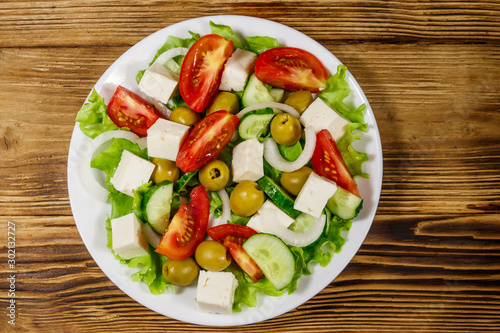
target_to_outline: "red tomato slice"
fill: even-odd
[[[318,174],[336,182],[338,186],[339,186],[358,196],[359,196],[359,191],[355,183],[344,162],[336,144],[333,138],[328,130],[325,129],[317,133],[317,143],[311,161],[314,169]]]
[[[232,137],[239,123],[239,118],[226,111],[222,110],[210,114],[197,123],[190,131],[182,143],[177,156],[176,161],[177,166],[184,172],[191,172],[200,168],[213,159],[219,154],[223,147],[227,145]]]
[[[118,86],[107,107],[107,112],[112,121],[119,127],[127,127],[134,133],[141,136],[147,136],[147,129],[153,125],[160,116],[155,112],[155,108],[142,98],[129,90],[121,86]]]
[[[258,79],[269,85],[291,91],[304,90],[308,90],[312,92],[319,92],[325,88],[328,77],[328,73],[326,69],[319,59],[312,54],[304,50],[290,47],[277,47],[266,51],[260,54],[256,61],[255,68],[255,74]]]
[[[224,66],[226,62],[231,55],[233,50],[233,42],[215,34],[210,34],[202,37],[195,42],[190,48],[183,61],[180,72],[179,83],[179,90],[182,97],[187,104],[196,112],[202,112],[206,107],[213,95],[218,91]]]
[[[191,191],[191,200],[189,205],[182,204],[170,223],[166,231],[161,238],[160,242],[155,251],[169,258],[176,260],[181,260],[190,256],[195,252],[196,248],[203,240],[205,236],[207,228],[210,208],[209,199],[206,191],[203,186],[198,186]]]
[[[254,261],[247,253],[243,248],[242,245],[246,238],[240,237],[231,236],[227,236],[224,241],[224,245],[230,252],[233,259],[240,267],[244,271],[251,277],[254,282],[256,282],[260,279],[264,277],[264,275],[262,271]]]
[[[227,236],[232,236],[247,239],[258,232],[253,229],[246,226],[235,224],[223,224],[208,229],[207,232],[210,237],[214,240],[223,243]]]

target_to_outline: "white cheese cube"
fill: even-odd
[[[245,180],[256,181],[264,176],[263,157],[264,145],[256,139],[250,139],[242,142],[233,148],[233,157],[232,161],[233,177],[233,182],[241,182]]]
[[[117,168],[110,180],[116,190],[133,197],[133,190],[146,183],[149,181],[155,167],[154,164],[126,150],[124,150]]]
[[[221,79],[221,83],[219,89],[225,91],[243,91],[249,76],[252,72],[257,56],[255,53],[237,48],[233,53],[226,63]]]
[[[161,118],[159,118],[147,131],[147,138],[148,155],[151,157],[162,158],[175,161],[181,144],[191,127]]]
[[[178,87],[179,76],[159,63],[155,63],[146,70],[139,84],[139,89],[145,94],[166,104],[177,91]]]
[[[111,220],[112,236],[112,247],[114,251],[124,259],[130,259],[136,257],[147,255],[149,253],[148,244],[141,230],[141,223],[134,213],[130,213],[130,214]]]
[[[295,199],[294,208],[300,211],[311,215],[317,218],[321,216],[323,210],[327,202],[333,195],[337,189],[336,183],[318,175],[312,171],[301,190]]]
[[[334,110],[318,97],[309,106],[300,117],[300,121],[305,127],[312,126],[317,133],[324,129],[330,130],[329,131],[336,142],[342,138],[347,131],[348,120],[343,117]]]
[[[201,270],[199,274],[196,299],[200,309],[203,311],[213,313],[224,314],[228,315],[232,313],[232,309],[234,298],[234,294],[238,284],[237,280],[233,273],[229,272],[214,272]]]
[[[257,232],[274,233],[273,231],[278,230],[287,229],[295,220],[283,211],[270,200],[266,200],[262,206],[259,209],[251,218],[246,225],[252,228]]]

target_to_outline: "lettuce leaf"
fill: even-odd
[[[141,149],[138,144],[132,142],[126,139],[114,139],[113,142],[109,148],[95,156],[93,160],[90,163],[90,167],[98,169],[102,171],[106,174],[106,184],[110,192],[118,192],[114,187],[109,181],[114,174],[122,156],[123,151],[127,150],[133,154],[134,154],[145,159],[148,159],[147,149]]]
[[[364,162],[369,160],[367,153],[356,151],[352,146],[352,142],[356,141],[361,139],[361,135],[353,131],[364,125],[357,123],[350,123],[347,130],[346,134],[337,142],[337,146],[346,165],[349,171],[353,178],[361,176],[367,179],[369,178],[369,174],[362,172],[362,165]]]
[[[366,124],[364,118],[363,112],[366,106],[364,103],[355,109],[350,108],[344,104],[344,100],[349,94],[351,90],[349,85],[345,80],[347,67],[340,65],[337,68],[337,73],[329,78],[325,90],[321,91],[318,95],[325,103],[338,112],[351,122],[359,123],[363,125],[358,128],[360,130],[366,131]]]
[[[131,276],[133,281],[140,281],[148,285],[150,292],[155,295],[162,294],[166,291],[175,292],[174,287],[165,280],[162,273],[162,267],[167,258],[155,252],[153,247],[149,246],[149,251],[148,255],[143,256],[130,259],[125,259],[119,256],[112,248],[112,240],[111,219],[117,218],[128,214],[134,212],[138,218],[142,218],[142,214],[140,211],[140,202],[144,194],[150,187],[153,183],[147,183],[138,188],[134,193],[134,198],[117,191],[110,182],[110,180],[116,170],[122,154],[123,150],[127,150],[143,158],[147,158],[147,153],[146,149],[143,150],[136,144],[124,139],[115,139],[108,149],[95,156],[91,163],[92,167],[99,169],[106,173],[106,183],[110,192],[109,197],[111,208],[111,213],[105,223],[107,242],[107,246],[111,251],[114,256],[120,263],[125,264],[134,269],[139,269]]]
[[[278,43],[277,39],[271,37],[263,36],[250,36],[246,38],[249,45],[249,50],[259,55],[263,52],[273,48],[279,47],[279,43]]]
[[[263,278],[256,282],[255,282],[235,264],[233,263],[225,270],[233,273],[238,281],[238,285],[234,295],[233,312],[241,312],[244,306],[253,307],[257,306],[257,296],[259,292],[271,296],[280,296],[284,294],[285,290],[277,291],[267,279]]]
[[[86,103],[82,107],[77,114],[76,121],[80,123],[79,127],[84,134],[93,139],[103,132],[114,130],[118,130],[119,128],[111,119],[107,114],[107,107],[103,98],[99,95],[95,89],[93,89]]]
[[[233,41],[233,44],[234,48],[238,48],[247,49],[247,46],[243,44],[241,40],[235,35],[231,27],[224,25],[215,24],[214,22],[210,21],[209,24],[210,24],[211,32],[212,34],[216,34],[221,36],[229,40]]]
[[[221,216],[222,212],[222,201],[217,191],[208,191],[209,198],[210,204],[210,213],[214,213],[214,217],[217,218]]]

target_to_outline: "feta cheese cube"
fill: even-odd
[[[139,84],[139,89],[145,94],[166,104],[178,90],[178,86],[179,76],[159,63],[156,62],[146,70]]]
[[[214,272],[201,270],[199,274],[196,299],[200,309],[206,312],[231,315],[234,298],[234,294],[238,284],[237,280],[233,273],[229,272]]]
[[[270,200],[266,200],[256,213],[251,217],[246,225],[252,228],[258,232],[263,232],[268,233],[275,234],[274,230],[280,230],[287,229],[295,220],[283,211],[278,207]]]
[[[233,150],[233,157],[232,161],[233,177],[233,182],[240,182],[245,180],[256,181],[264,176],[263,157],[264,145],[256,139],[249,139],[238,144]]]
[[[330,130],[329,131],[336,142],[342,138],[347,131],[348,120],[343,117],[334,110],[318,97],[309,106],[300,117],[300,121],[305,127],[312,126],[317,133],[324,129]]]
[[[237,48],[233,53],[226,63],[222,76],[219,89],[225,91],[243,91],[249,76],[252,72],[257,55],[252,52]]]
[[[316,174],[313,171],[309,176],[295,200],[294,207],[295,209],[313,216],[319,218],[327,202],[333,195],[337,189],[336,183]]]
[[[168,160],[175,161],[181,144],[191,127],[161,118],[159,118],[147,131],[147,138],[148,155],[151,157],[163,158]]]
[[[111,220],[112,236],[112,247],[114,251],[124,259],[130,259],[136,257],[147,255],[149,253],[148,244],[141,230],[141,223],[134,213],[130,213],[130,214]]]
[[[116,190],[133,197],[133,190],[148,182],[156,165],[126,150],[124,150],[117,168],[110,180]]]

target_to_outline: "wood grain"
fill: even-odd
[[[0,332],[124,332],[142,330],[153,332],[356,332],[496,332],[500,331],[500,3],[496,1],[252,1],[51,1],[35,2],[20,1],[0,1],[0,224],[5,227],[0,234],[2,269],[0,276],[0,305],[3,310],[9,303],[7,273],[7,221],[16,223],[16,301],[18,311],[15,328],[8,324],[4,314],[0,320]],[[294,28],[317,40],[348,66],[370,101],[381,134],[384,160],[384,179],[378,212],[368,236],[358,253],[338,278],[311,300],[295,309],[274,319],[244,327],[224,328],[190,325],[156,314],[125,295],[105,276],[89,255],[76,229],[68,199],[66,182],[67,154],[76,113],[97,80],[113,61],[141,39],[166,26],[195,17],[221,14],[249,15],[274,20]]]

